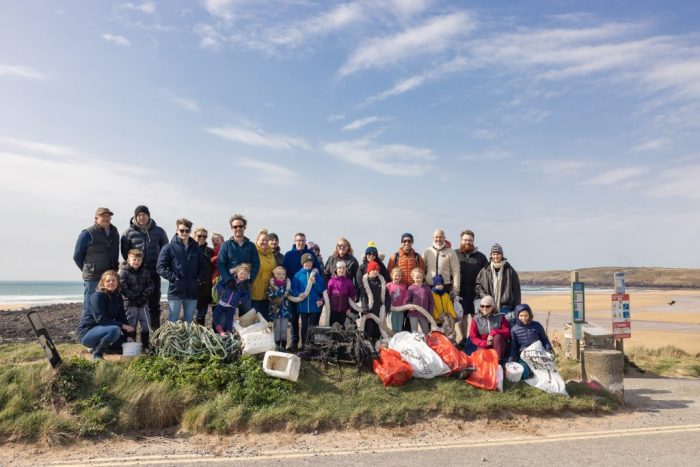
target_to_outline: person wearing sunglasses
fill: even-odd
[[[198,295],[196,308],[197,312],[196,317],[196,322],[201,325],[205,325],[206,316],[208,312],[209,306],[212,301],[212,295],[211,291],[212,285],[212,277],[213,269],[211,259],[214,255],[214,250],[207,245],[208,231],[203,227],[200,226],[194,229],[194,237],[202,252],[206,258],[206,268],[205,279],[200,286]]]
[[[357,280],[357,273],[359,266],[358,260],[354,257],[354,253],[350,242],[346,237],[341,237],[337,239],[334,251],[331,254],[325,264],[324,271],[324,276],[327,282],[335,272],[337,263],[343,261],[346,265],[346,276],[351,279],[356,291],[359,290],[359,284]]]
[[[504,315],[496,309],[493,297],[487,295],[480,300],[479,311],[472,320],[469,332],[469,339],[478,349],[492,349],[496,350],[499,359],[499,363],[503,363],[508,346],[508,341],[510,338],[510,328]]]
[[[427,271],[426,266],[422,256],[415,251],[413,247],[414,243],[414,236],[410,233],[404,233],[401,237],[401,247],[395,252],[394,256],[389,259],[387,269],[390,277],[394,268],[398,268],[402,270],[401,283],[407,287],[413,284],[411,277],[411,272],[417,267],[421,269],[425,275]]]
[[[207,280],[208,262],[197,242],[191,236],[192,222],[184,218],[176,220],[176,233],[168,244],[161,250],[157,264],[157,273],[169,282],[168,293],[169,321],[174,322],[179,319],[181,309],[184,313],[184,321],[190,323],[194,318],[200,286]]]
[[[368,264],[371,262],[376,262],[378,267],[379,275],[383,278],[385,283],[389,281],[389,275],[386,267],[379,257],[378,249],[374,246],[368,246],[365,251],[365,254],[362,259],[362,263],[359,266],[356,275],[356,280],[357,286],[356,288],[357,296],[361,296],[361,292],[364,287],[363,282],[363,277],[368,271]]]
[[[151,216],[149,208],[144,205],[140,205],[135,208],[134,215],[131,219],[128,227],[121,237],[121,255],[126,261],[130,250],[137,249],[143,251],[143,266],[150,274],[154,287],[148,299],[148,306],[151,329],[156,330],[160,326],[161,318],[161,278],[158,274],[156,268],[157,262],[161,249],[169,243],[168,235],[162,227],[158,226]]]
[[[219,252],[218,259],[218,267],[221,279],[231,289],[235,288],[236,281],[230,270],[240,264],[247,263],[251,265],[250,275],[249,279],[252,284],[258,274],[260,267],[260,261],[257,249],[254,243],[249,240],[244,234],[247,226],[247,221],[243,215],[239,214],[235,214],[229,219],[229,224],[231,228],[232,236],[223,243]]]

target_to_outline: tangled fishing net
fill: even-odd
[[[357,365],[358,372],[363,366],[371,368],[372,361],[378,357],[370,340],[362,330],[347,330],[337,323],[330,327],[320,326],[309,328],[308,341],[304,346],[304,350],[299,355],[302,359],[318,361],[326,364],[330,363],[335,364],[343,363]]]
[[[195,323],[173,322],[164,322],[154,333],[152,340],[155,355],[162,357],[169,357],[181,359],[191,356],[210,355],[229,360],[237,358],[241,352],[241,342],[237,335],[233,333],[225,337],[220,336],[208,328]]]

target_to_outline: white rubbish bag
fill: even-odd
[[[525,380],[525,382],[548,393],[570,397],[566,391],[565,384],[555,365],[554,355],[546,351],[540,341],[536,341],[521,352],[520,357],[531,369],[532,377]]]
[[[456,315],[457,322],[463,318],[464,312],[461,302],[461,297],[457,296],[456,295],[453,301],[453,305]]]
[[[413,376],[417,378],[431,379],[435,377],[450,373],[450,369],[443,361],[436,352],[429,347],[419,333],[411,333],[403,331],[395,334],[389,342],[389,348],[398,351],[401,355],[403,360],[410,364],[413,369]]]

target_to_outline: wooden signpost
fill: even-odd
[[[585,290],[584,283],[579,281],[578,272],[573,270],[571,273],[571,287],[572,293],[571,298],[572,322],[572,349],[575,344],[575,353],[577,362],[581,360],[581,346],[580,342],[583,338],[583,325],[585,322]]]
[[[625,293],[624,272],[614,272],[614,285],[615,293],[611,295],[612,305],[612,328],[613,336],[615,340],[617,349],[624,352],[624,343],[623,339],[631,337],[630,295]]]

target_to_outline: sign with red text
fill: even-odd
[[[612,294],[612,331],[615,339],[630,338],[631,336],[631,328],[630,305],[629,294]]]

